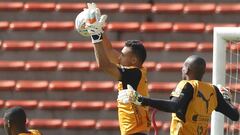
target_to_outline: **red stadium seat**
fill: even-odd
[[[163,122],[161,121],[156,121],[156,124],[158,129],[162,128],[163,124]]]
[[[166,71],[171,72],[173,71],[180,72],[183,65],[183,63],[181,62],[161,62],[157,64],[156,65],[156,71],[161,71],[162,72]]]
[[[185,13],[197,13],[204,14],[215,13],[215,9],[216,7],[215,3],[189,3],[185,5],[183,11]]]
[[[21,21],[21,22],[19,21],[17,22],[11,22],[9,26],[10,29],[13,30],[25,30],[23,31],[28,30],[37,30],[41,29],[42,25],[42,23],[38,21],[31,21],[27,22]]]
[[[170,32],[172,29],[172,23],[170,22],[144,22],[141,24],[140,31],[143,32]]]
[[[125,43],[124,41],[112,41],[111,44],[112,42],[112,47],[115,49],[122,49],[124,47]]]
[[[12,80],[0,80],[0,91],[8,90],[12,90],[12,92],[15,88],[16,82]]]
[[[147,3],[136,3],[138,4],[134,3],[122,3],[120,6],[120,12],[128,12],[132,13],[130,12],[143,13],[150,12],[151,10],[151,4]]]
[[[97,63],[98,62],[91,62],[90,67],[90,71],[99,71],[100,69]]]
[[[236,92],[234,91],[240,92],[240,84],[232,84],[228,86],[232,92]]]
[[[33,109],[37,107],[37,101],[35,100],[9,100],[5,101],[5,107],[8,108],[15,107],[16,106],[20,106],[24,108]]]
[[[117,108],[117,101],[107,101],[109,102],[105,102],[104,109],[107,110],[116,110]]]
[[[213,67],[212,63],[206,63],[206,72],[211,72],[212,71],[212,67]]]
[[[140,24],[137,22],[110,22],[109,24],[108,22],[107,29],[107,30],[114,31],[125,31],[129,32],[138,31],[140,27]]]
[[[62,125],[62,120],[60,119],[33,119],[29,121],[29,126],[32,128],[60,128]]]
[[[86,3],[77,3],[73,2],[75,3],[58,3],[56,6],[56,10],[59,11],[80,11],[84,9],[85,7],[86,9]],[[111,12],[118,11],[119,7],[119,4],[117,3],[97,3],[97,7],[102,11],[106,11]]]
[[[229,129],[230,125],[229,123],[224,123],[224,130],[227,131],[225,130]]]
[[[147,41],[149,42],[145,42],[143,43],[146,49],[148,50],[152,50],[152,51],[156,50],[157,51],[165,49],[164,48],[164,44],[165,43],[161,42]]]
[[[35,49],[40,50],[47,50],[47,51],[51,50],[55,51],[53,50],[62,50],[66,49],[67,46],[67,42],[65,41],[38,41],[35,45]]]
[[[60,11],[81,11],[86,7],[86,3],[78,3],[74,2],[72,3],[57,3],[56,6],[55,10]]]
[[[11,11],[15,10],[13,11],[17,10],[21,10],[23,7],[23,2],[0,2],[0,10],[4,11],[8,10],[7,11],[11,10]]]
[[[203,43],[199,43],[197,49],[197,51],[203,52],[208,51],[213,51],[213,47],[212,43],[208,42],[201,42]]]
[[[98,120],[96,124],[96,129],[114,129],[119,128],[119,124],[118,120]]]
[[[25,41],[11,40],[7,40],[9,41],[4,41],[2,44],[2,49],[5,50],[30,50],[34,48],[34,41]]]
[[[4,119],[2,118],[0,118],[0,126],[3,127],[4,123]]]
[[[173,82],[153,82],[149,84],[148,88],[150,91],[154,91],[159,92],[157,91],[166,92],[170,92],[176,87],[177,83]]]
[[[69,101],[49,101],[43,100],[45,101],[39,101],[38,106],[38,108],[43,109],[69,109],[71,106],[71,102]]]
[[[237,43],[233,43],[230,45],[231,46],[227,48],[230,49],[232,51],[236,52],[240,50],[240,43],[238,41]]]
[[[144,62],[143,65],[143,67],[147,68],[148,71],[152,71],[155,70],[156,63],[154,62],[146,61],[148,62]]]
[[[27,80],[19,80],[21,81],[17,81],[16,87],[16,91],[46,91],[48,87],[48,83],[47,81],[43,81]]]
[[[67,129],[71,129],[75,128],[77,129],[81,128],[79,129],[95,128],[96,124],[96,121],[91,119],[77,119],[79,120],[73,119],[75,120],[67,120],[63,121],[62,127]]]
[[[57,21],[55,22],[51,21],[53,22],[43,22],[42,27],[42,29],[47,30],[55,30],[53,31],[60,30],[73,30],[74,28],[74,22],[70,21],[61,22]]]
[[[169,122],[164,122],[162,126],[162,130],[166,132],[169,132],[170,130],[171,123]]]
[[[237,133],[240,131],[240,123],[239,122],[235,122],[237,123],[234,123],[230,125],[229,126],[230,131],[234,133],[234,132]]]
[[[97,7],[102,11],[115,12],[119,10],[119,3],[97,3]]]
[[[86,81],[82,83],[82,88],[80,88],[84,91],[100,91],[98,90],[103,91],[113,91],[114,87],[114,83],[111,81]]]
[[[196,50],[197,46],[197,43],[195,42],[169,42],[165,44],[165,50],[168,51],[192,51]]]
[[[210,131],[211,127],[211,123],[208,123],[208,128]]]
[[[9,27],[9,22],[5,21],[0,21],[0,30],[7,30]]]
[[[72,104],[71,108],[73,109],[86,110],[86,109],[89,110],[99,110],[104,108],[104,102],[102,101],[74,101]]]
[[[155,69],[155,65],[157,65],[153,62],[147,62],[149,61],[142,63],[144,64],[144,68],[145,66],[149,71],[153,71]],[[97,63],[96,62],[92,62],[90,65],[90,71],[96,71],[100,70]]]
[[[155,13],[181,13],[183,11],[183,7],[184,7],[183,3],[157,3],[153,5],[152,8],[152,12]]]
[[[220,3],[222,4],[218,4],[216,8],[216,11],[214,12],[219,13],[239,13],[240,11],[240,4],[238,3]]]
[[[68,49],[72,51],[76,51],[87,50],[93,50],[93,44],[91,42],[81,41],[76,41],[74,42],[69,42],[68,45]]]
[[[0,61],[0,70],[24,70],[25,62],[21,61]]]
[[[4,101],[2,100],[0,100],[0,108],[3,108],[4,106]]]
[[[225,24],[206,24],[205,29],[206,32],[213,32],[213,28],[216,27],[237,27],[237,24],[232,23],[229,23]]]
[[[192,23],[189,22],[185,23],[175,23],[173,26],[173,31],[176,32],[204,32],[205,28],[205,24],[203,23]]]
[[[58,91],[76,91],[81,89],[81,82],[79,81],[51,81],[49,84],[49,90]]]
[[[226,68],[227,72],[230,72],[234,73],[239,70],[240,70],[240,66],[239,68],[236,63],[227,63]],[[238,70],[237,71],[237,69],[238,69]]]
[[[114,86],[114,90],[112,90],[118,92],[118,82],[115,82]]]
[[[24,9],[28,11],[54,11],[55,9],[56,4],[55,3],[45,2],[26,2],[24,5]]]
[[[59,62],[58,66],[58,70],[65,71],[89,71],[90,69],[90,62],[86,61],[73,62],[69,61],[64,61],[66,62]]]
[[[58,63],[55,61],[28,61],[27,63],[26,61],[25,68],[26,70],[31,71],[35,71],[33,70],[38,71],[53,71],[57,69],[57,67]]]

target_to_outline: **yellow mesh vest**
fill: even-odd
[[[120,128],[121,132],[121,135],[127,135],[139,132],[149,132],[151,124],[149,117],[149,112],[148,107],[134,105],[133,103],[125,104],[118,102],[118,115]],[[149,96],[146,77],[147,75],[146,69],[142,68],[143,69],[140,69],[142,73],[142,76],[137,88],[137,91],[143,96],[147,97]],[[123,87],[122,82],[119,82],[118,85],[118,89],[119,91],[123,89]]]
[[[32,130],[27,130],[32,133],[21,133],[18,135],[41,135],[41,133],[37,130],[36,130],[30,129]]]
[[[208,131],[208,122],[209,122],[212,111],[216,108],[217,104],[217,100],[216,93],[213,86],[211,84],[195,80],[189,80],[191,81],[184,80],[180,82],[179,83],[176,88],[172,93],[172,96],[174,96],[178,97],[180,94],[184,86],[187,82],[191,84],[194,89],[193,96],[192,100],[189,103],[186,111],[185,118],[185,122],[181,121],[176,115],[174,112],[172,115],[172,121],[170,130],[170,134],[173,135],[207,135]]]

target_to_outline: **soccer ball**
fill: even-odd
[[[77,15],[76,19],[75,20],[75,28],[79,34],[80,33],[82,36],[86,37],[89,37],[90,35],[87,30],[86,28],[86,24],[87,18],[86,17],[88,13],[87,10],[85,10],[83,11]]]

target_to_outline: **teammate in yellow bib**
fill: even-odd
[[[171,134],[174,135],[182,135],[192,133],[190,134],[203,135],[207,135],[208,128],[208,124],[212,111],[217,107],[218,101],[217,103],[218,97],[219,99],[221,95],[217,96],[217,93],[213,85],[203,82],[197,80],[193,80],[187,81],[183,80],[178,84],[176,88],[172,93],[171,95],[172,97],[181,98],[181,94],[186,92],[182,92],[187,90],[192,92],[191,94],[189,93],[190,98],[187,104],[182,106],[184,108],[179,108],[180,111],[176,111],[178,112],[172,114]]]
[[[230,94],[225,89],[221,87],[220,90],[215,86],[211,84],[201,81],[206,69],[206,63],[204,59],[198,56],[194,55],[189,57],[188,57],[184,63],[182,70],[182,78],[183,80],[179,82],[176,88],[171,92],[170,100],[156,99],[152,99],[142,96],[135,91],[129,86],[127,90],[119,92],[118,100],[125,103],[130,102],[144,106],[150,106],[158,109],[164,111],[172,113],[172,118],[170,132],[171,135],[208,135],[208,125],[212,111],[215,110],[222,113],[231,119],[235,121],[239,120],[239,114],[237,109],[231,104],[230,99]]]
[[[6,132],[7,135],[41,135],[41,134],[38,130],[28,129],[27,130],[26,121],[26,115],[24,110],[20,107],[15,107],[7,110],[4,114],[4,128]]]
[[[31,129],[27,131],[30,133],[21,133],[18,135],[41,135],[41,133],[37,130],[31,130]]]

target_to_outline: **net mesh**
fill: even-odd
[[[240,96],[240,80],[239,76],[240,70],[240,61],[239,63],[240,57],[240,41],[228,41],[226,56],[226,61],[227,65],[226,66],[226,87],[227,85],[230,89],[232,94],[232,101],[235,106],[239,108]],[[225,122],[224,126],[225,130],[225,135],[240,135],[240,129],[239,122],[234,122],[227,118],[225,118]]]

